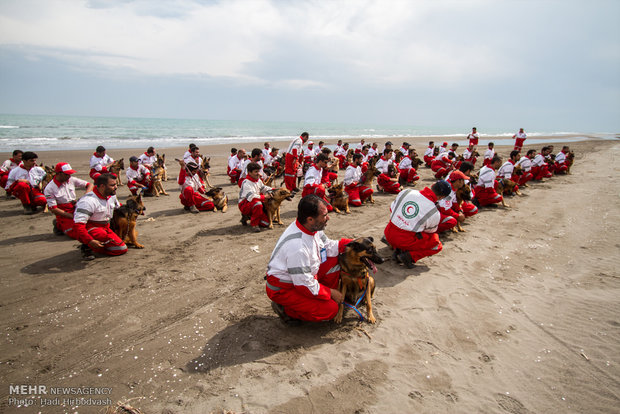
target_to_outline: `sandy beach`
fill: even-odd
[[[76,406],[75,401],[62,404],[63,398],[82,397],[126,402],[148,414],[231,412],[243,413],[613,413],[620,407],[620,183],[620,141],[588,141],[568,143],[577,155],[571,174],[526,187],[522,196],[507,199],[512,208],[486,208],[465,223],[465,233],[442,235],[443,251],[408,270],[389,260],[377,268],[374,308],[377,324],[359,323],[353,312],[346,312],[344,323],[304,324],[299,327],[284,326],[271,309],[263,278],[270,255],[285,226],[255,234],[239,223],[238,186],[230,184],[225,172],[229,145],[203,147],[200,152],[211,157],[211,183],[223,187],[229,197],[229,211],[187,214],[180,205],[175,157],[181,157],[186,148],[156,149],[166,154],[171,179],[164,183],[170,197],[146,198],[147,214],[139,218],[139,241],[146,246],[119,257],[82,261],[77,241],[52,234],[52,214],[23,215],[19,200],[0,200],[2,289],[0,296],[0,315],[3,339],[0,344],[1,413],[101,413],[101,406]],[[389,258],[392,252],[380,242],[394,195],[375,194],[375,204],[352,209],[350,216],[331,214],[325,233],[331,238],[372,236],[382,257]],[[27,398],[10,392],[12,386],[21,384],[54,387],[111,388],[106,395],[44,395],[48,398],[60,397],[60,403],[42,407],[37,394],[34,406],[17,408],[10,398]],[[39,163],[69,162],[86,179],[91,151],[40,151]],[[297,200],[283,204],[282,216],[286,226],[295,220]],[[430,169],[421,166],[418,190],[434,182]],[[114,159],[141,154],[141,150],[108,150]],[[407,139],[422,155],[428,139]],[[117,191],[121,202],[130,194],[125,185]],[[505,157],[512,147],[499,146],[496,151]]]

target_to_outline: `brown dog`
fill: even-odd
[[[144,211],[146,208],[142,201],[141,195],[136,196],[130,196],[122,206],[114,211],[112,219],[110,224],[112,229],[126,245],[132,245],[136,248],[141,249],[145,247],[137,242],[137,233],[136,224],[138,215],[144,215]]]
[[[328,189],[330,202],[335,212],[341,214],[350,214],[349,202],[349,197],[344,188],[344,183],[342,183],[333,185]]]
[[[165,169],[156,163],[153,167],[152,173],[151,178],[152,176],[152,184],[150,193],[158,198],[160,194],[167,196],[169,195],[165,190],[162,183],[165,173]]]
[[[368,168],[362,175],[361,180],[361,184],[371,189],[373,185],[374,178],[380,175],[380,171],[375,167],[375,162],[370,162]],[[372,194],[363,202],[369,202],[374,204],[374,199]]]
[[[269,219],[269,228],[273,230],[273,223],[275,222],[280,225],[284,225],[280,217],[280,209],[281,203],[285,200],[293,201],[292,200],[296,192],[291,192],[284,187],[273,189],[271,192],[272,198],[271,198],[263,203],[264,209]]]
[[[228,200],[227,196],[221,187],[215,187],[208,191],[206,195],[212,198],[215,206],[214,212],[219,209],[223,213],[227,211],[228,205],[227,207]]]
[[[108,168],[108,171],[113,174],[117,177],[117,185],[119,186],[123,186],[122,180],[120,172],[122,170],[124,170],[124,160],[122,157],[121,159],[114,161],[112,165]]]
[[[574,162],[575,154],[573,151],[569,151],[569,152],[566,156],[566,161],[567,169],[566,173],[569,174],[570,174],[570,170]]]
[[[515,191],[515,187],[517,183],[509,179],[503,178],[499,178],[496,190],[497,194],[501,195],[514,193],[518,195],[522,195],[519,191]],[[502,197],[502,206],[507,207],[505,203]]]
[[[472,198],[471,195],[471,190],[468,184],[464,185],[456,191],[456,200],[458,205],[461,206],[464,201],[470,202]],[[454,232],[465,232],[466,230],[462,228],[461,224],[457,219],[457,225],[451,230]]]
[[[372,237],[355,239],[346,246],[344,252],[340,254],[338,260],[340,267],[340,291],[347,303],[356,306],[362,296],[366,303],[367,313],[367,319],[370,323],[375,324],[376,320],[372,312],[371,296],[373,296],[375,287],[375,280],[369,273],[368,269],[372,269],[374,274],[376,271],[375,263],[380,265],[384,261],[377,253]],[[337,323],[341,323],[344,311],[344,304],[340,304],[338,312],[334,320]]]

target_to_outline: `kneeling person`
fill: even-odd
[[[185,179],[181,187],[180,200],[184,207],[184,209],[193,213],[198,213],[201,211],[212,211],[215,207],[213,201],[206,197],[206,188],[204,183],[198,172],[199,166],[192,161],[186,164],[185,168],[186,174]]]
[[[112,256],[121,255],[127,253],[127,247],[124,243],[110,228],[110,220],[115,209],[119,208],[120,204],[116,198],[117,182],[116,177],[109,173],[104,173],[97,176],[94,190],[87,193],[77,202],[74,215],[74,231],[77,239],[82,243],[82,253],[84,258],[88,260],[94,259],[92,251]]]
[[[265,185],[260,177],[261,165],[252,161],[247,166],[247,175],[242,183],[239,198],[239,202],[238,206],[242,214],[242,224],[247,226],[247,219],[250,218],[250,224],[256,231],[260,231],[260,227],[269,227],[269,219],[265,213],[263,206],[263,202],[271,198],[271,194],[267,193],[273,189]]]
[[[266,294],[272,301],[273,310],[285,320],[295,319],[307,321],[324,321],[334,319],[344,298],[338,288],[340,269],[338,265],[338,256],[352,239],[331,240],[323,232],[329,218],[326,203],[314,194],[302,198],[298,205],[297,220],[287,228],[278,241],[268,265],[266,280]]]

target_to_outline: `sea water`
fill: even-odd
[[[243,142],[288,141],[305,131],[309,132],[313,141],[342,139],[351,142],[357,142],[362,138],[371,141],[376,138],[391,138],[400,146],[401,138],[422,136],[464,144],[469,128],[461,131],[456,128],[433,126],[419,126],[357,125],[325,123],[209,120],[181,119],[63,116],[25,115],[0,115],[0,151],[7,152],[17,149],[38,151],[55,150],[93,149],[100,144],[108,148],[133,148],[187,146],[190,142],[200,146]],[[479,128],[481,132],[481,145],[485,145],[484,138],[493,136],[496,144],[503,145],[496,137],[505,137],[506,144],[512,144],[511,136],[517,131],[486,130]],[[575,132],[536,131],[527,133],[530,139],[542,135],[586,135]],[[599,137],[613,139],[614,134],[601,133]],[[572,136],[569,140],[579,140],[588,138]],[[528,140],[528,144],[535,144],[534,140]]]

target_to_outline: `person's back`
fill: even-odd
[[[432,233],[436,230],[439,223],[439,213],[433,201],[426,196],[419,191],[411,189],[400,192],[392,203],[391,208],[392,213],[389,220],[396,226],[401,229],[414,232],[423,232]],[[431,191],[428,188],[424,190]]]

